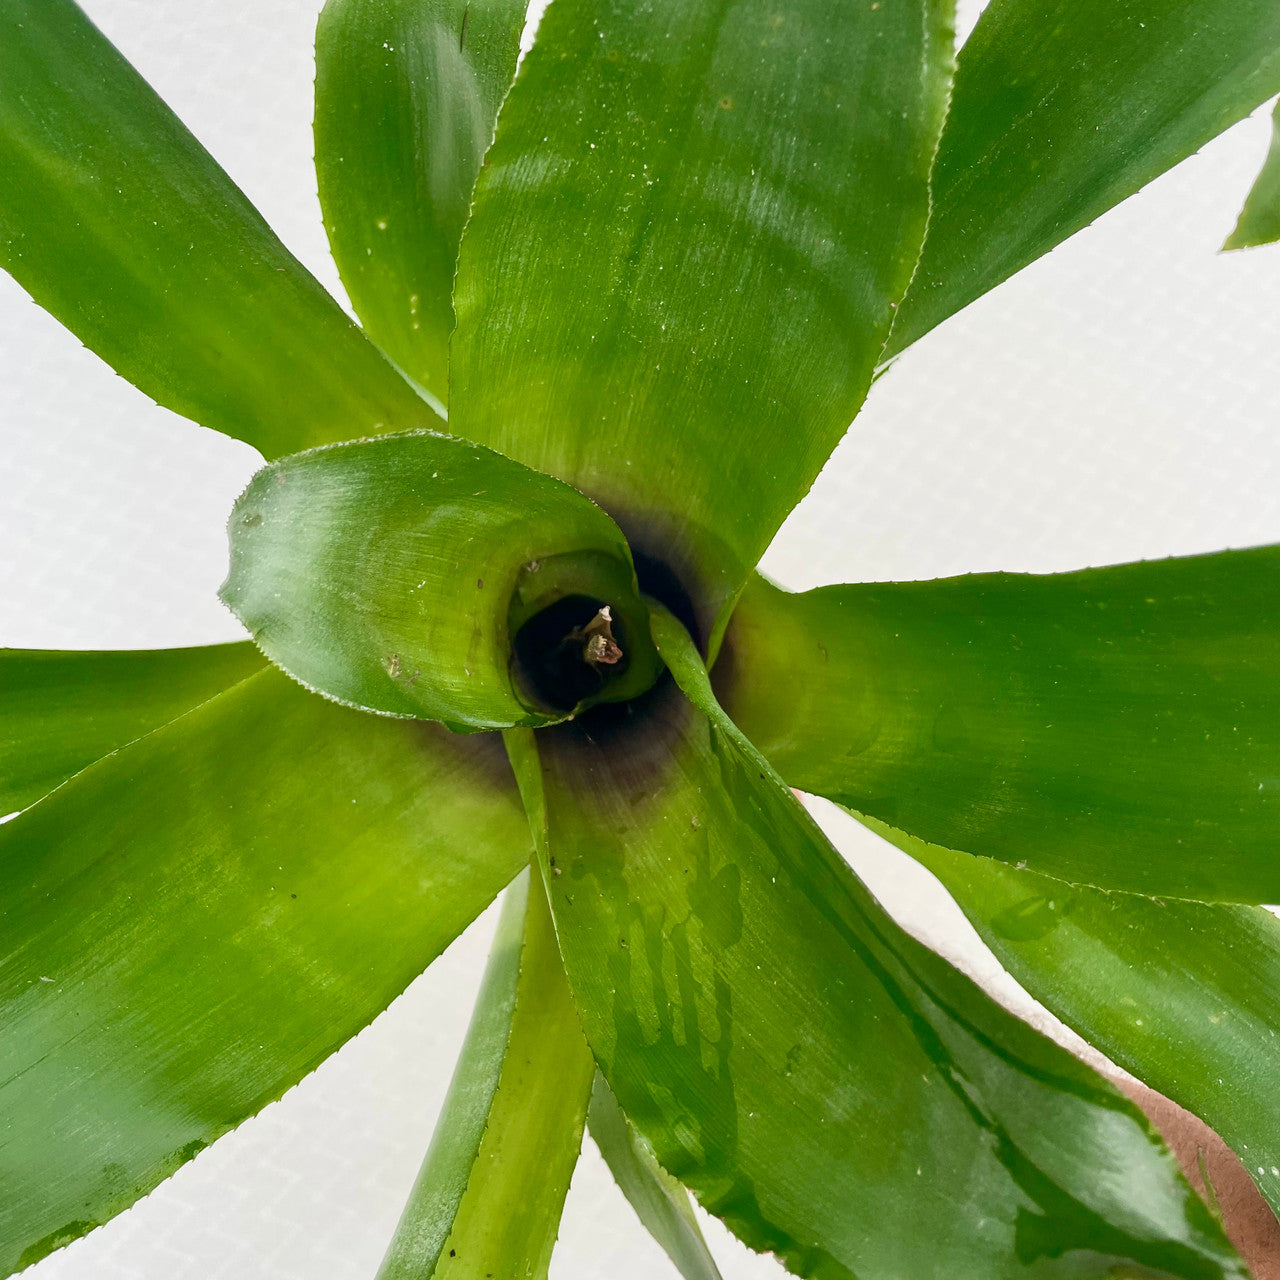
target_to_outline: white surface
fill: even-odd
[[[865,413],[769,553],[765,568],[787,584],[936,576],[983,569],[1052,570],[1280,539],[1280,448],[1275,389],[1280,353],[1280,248],[1217,256],[1267,144],[1266,119],[1258,116],[920,343],[875,389]],[[224,516],[258,461],[252,450],[161,410],[127,386],[0,275],[0,419],[6,464],[0,474],[0,644],[51,647],[167,646],[236,638],[241,630],[214,598],[225,567]],[[372,1276],[422,1154],[452,1067],[492,922],[484,919],[375,1024],[280,1102],[199,1157],[132,1211],[34,1268],[34,1280],[362,1280]],[[91,13],[258,204],[288,245],[329,288],[338,288],[320,225],[310,161],[312,0],[85,0]],[[662,1256],[637,1226],[589,1145],[570,1196],[553,1277],[635,1280],[665,1273]],[[827,808],[833,834],[893,910],[1016,1005],[1028,1007],[923,871]],[[781,1274],[773,1262],[752,1257],[710,1224],[728,1280]]]

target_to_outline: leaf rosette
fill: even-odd
[[[553,0],[517,75],[524,4],[510,0],[328,0],[317,31],[316,168],[329,242],[361,327],[295,261],[234,184],[71,0],[0,0],[0,263],[92,350],[159,403],[255,446],[267,461],[234,506],[224,598],[257,642],[154,654],[0,653],[0,795],[19,813],[1,829],[0,1270],[19,1270],[124,1209],[214,1139],[280,1095],[377,1014],[504,889],[508,894],[481,994],[437,1132],[380,1273],[383,1280],[545,1275],[585,1123],[642,1219],[688,1280],[717,1280],[687,1192],[751,1246],[818,1280],[1076,1280],[1133,1274],[1212,1280],[1245,1275],[1241,1260],[1143,1116],[1105,1079],[1018,1020],[888,917],[811,820],[790,788],[826,795],[939,873],[1000,957],[1039,998],[1135,1074],[1214,1121],[1280,1205],[1274,1075],[1280,932],[1257,904],[1274,898],[1280,763],[1280,564],[1275,547],[1084,571],[781,591],[754,567],[849,425],[885,360],[1280,91],[1280,10],[1269,0],[993,0],[956,58],[949,0]],[[1233,241],[1273,236],[1275,164],[1268,161]]]

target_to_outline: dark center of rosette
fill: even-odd
[[[665,679],[666,672],[649,633],[649,607],[645,599],[657,599],[688,625],[694,625],[695,611],[677,576],[661,561],[633,549],[634,563],[589,551],[568,553],[529,562],[518,576],[509,611],[513,681],[523,702],[550,715],[578,718],[589,712],[593,720],[608,707],[627,709]]]
[[[601,697],[610,683],[621,681],[630,670],[628,623],[609,603],[591,596],[576,594],[560,598],[525,622],[514,635],[513,642],[519,672],[528,690],[543,704],[555,711],[569,712],[584,702]]]

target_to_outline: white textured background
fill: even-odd
[[[1280,540],[1280,248],[1217,255],[1266,148],[1267,121],[1258,115],[920,343],[876,387],[866,410],[770,553],[765,568],[789,585],[935,576],[987,569],[1050,570]],[[0,275],[0,645],[52,647],[172,646],[238,638],[241,629],[214,597],[224,569],[223,519],[258,462],[253,450],[159,409],[117,377]],[[198,1158],[136,1208],[28,1273],[36,1280],[362,1280],[372,1277],[426,1145],[466,1020],[493,920],[484,918],[371,1027],[286,1097]],[[320,223],[311,166],[311,37],[318,0],[83,0],[88,10],[256,202],[295,254],[331,289],[338,290]],[[664,1274],[665,1259],[634,1222],[589,1142],[568,1200],[554,1280],[629,1279]],[[833,817],[831,831],[893,910],[1024,1011],[1028,1006],[925,877],[869,834]],[[781,1275],[774,1262],[749,1256],[713,1222],[707,1227],[729,1280]]]

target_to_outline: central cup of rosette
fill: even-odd
[[[664,670],[653,644],[628,544],[610,516],[573,488],[483,447],[432,432],[411,432],[328,446],[279,459],[260,469],[238,500],[229,521],[230,572],[220,594],[268,657],[302,684],[334,700],[381,714],[437,720],[464,731],[556,723],[599,703],[628,701],[649,690]]]

